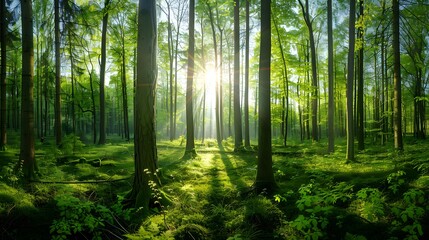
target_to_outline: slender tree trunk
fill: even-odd
[[[393,12],[393,40],[392,47],[393,45],[394,68],[394,95],[393,110],[394,138],[394,145],[396,150],[403,151],[402,124],[402,114],[401,79],[400,51],[400,39],[399,24],[400,15],[399,4],[399,0],[393,0],[393,4],[392,8]]]
[[[349,43],[348,60],[347,83],[347,88],[346,92],[347,100],[347,151],[346,155],[347,161],[354,161],[354,129],[353,106],[353,90],[354,68],[354,61],[355,39],[355,0],[350,0],[349,25]]]
[[[202,116],[202,143],[204,143],[205,135],[205,123],[206,103],[206,79],[204,79],[203,87],[203,91]],[[206,74],[205,64],[205,60],[204,49],[205,49],[204,44],[204,21],[202,18],[200,23],[201,31],[201,56],[203,69],[203,73]]]
[[[33,85],[34,63],[33,26],[32,1],[30,0],[22,0],[21,3],[22,25],[22,83],[21,114],[21,136],[20,157],[19,162],[23,161],[23,169],[24,177],[27,181],[32,180],[36,177],[37,166],[35,156],[34,122],[33,95]]]
[[[335,111],[334,94],[334,72],[333,65],[334,67],[333,58],[333,41],[332,18],[332,0],[328,0],[328,17],[327,15],[328,21],[328,93],[329,97],[328,102],[328,152],[332,154],[335,150],[334,119],[335,119],[334,115]]]
[[[193,89],[194,67],[194,58],[195,38],[194,34],[195,24],[195,0],[190,0],[189,7],[189,37],[188,60],[187,80],[186,91],[186,127],[187,125],[186,134],[186,143],[185,156],[193,158],[196,155],[194,139],[194,132],[193,109]]]
[[[283,90],[282,99],[282,117],[281,132],[283,139],[283,145],[286,146],[287,140],[287,131],[288,121],[287,123],[288,115],[289,96],[288,93],[288,77],[286,60],[284,52],[280,34],[276,19],[273,16],[273,22],[276,32],[277,38],[279,45],[282,60],[283,68],[282,74],[283,78],[282,85]]]
[[[123,113],[123,117],[124,133],[126,141],[130,140],[129,124],[128,113],[128,98],[127,94],[128,94],[127,88],[126,69],[125,45],[125,43],[124,35],[122,35],[122,36],[122,82],[121,80],[122,86],[122,93]]]
[[[170,107],[171,109],[169,115],[170,119],[170,141],[174,141],[175,135],[174,130],[175,132],[174,124],[173,119],[174,121],[174,112],[172,111],[173,107],[173,69],[174,65],[173,50],[173,46],[171,16],[171,12],[170,5],[168,1],[166,1],[167,7],[167,18],[168,24],[167,31],[168,37],[167,35],[168,43],[169,62],[169,66],[170,94]]]
[[[245,148],[250,148],[250,137],[249,128],[250,130],[249,121],[249,59],[250,37],[250,0],[246,0],[246,30],[245,37],[246,41],[245,50],[245,74],[244,95],[244,137],[245,135],[244,144]]]
[[[303,16],[309,32],[310,49],[311,57],[311,61],[312,79],[311,84],[312,88],[311,99],[311,109],[312,139],[314,141],[319,141],[318,124],[318,89],[317,68],[317,64],[315,44],[314,34],[312,25],[312,21],[310,18],[309,11],[308,0],[305,1],[305,7],[302,3],[301,0],[298,1],[302,9]]]
[[[366,148],[364,142],[365,138],[364,119],[364,80],[363,76],[364,72],[364,58],[364,32],[363,27],[364,26],[360,25],[357,31],[357,36],[359,43],[358,59],[358,63],[357,70],[358,68],[357,78],[358,76],[357,83],[357,128],[358,150],[362,151]],[[364,16],[364,0],[359,0],[359,14],[360,22],[363,22]]]
[[[101,53],[100,78],[100,96],[99,94],[100,102],[100,122],[99,129],[100,133],[99,140],[98,144],[102,145],[106,143],[106,132],[105,121],[106,123],[105,116],[105,79],[106,57],[106,48],[107,32],[108,18],[109,4],[110,0],[105,0],[103,12],[102,29]]]
[[[60,52],[60,44],[59,13],[59,0],[54,0],[55,16],[55,103],[54,108],[55,108],[54,112],[55,116],[55,132],[56,146],[60,146],[62,139],[62,131],[61,108],[61,68],[60,63],[61,65]]]
[[[218,70],[218,57],[217,55],[218,51],[217,46],[216,33],[214,23],[213,13],[212,8],[208,1],[206,3],[210,20],[210,23],[212,31],[213,43],[214,47],[215,63],[215,69],[216,73],[215,80],[216,81],[215,85],[216,91],[215,95],[216,95],[215,99],[216,103],[215,109],[216,113],[215,115],[216,121],[216,134],[217,142],[219,146],[222,146],[222,139],[220,129],[220,114],[219,97],[220,99],[218,76],[217,74]]]
[[[241,114],[240,101],[240,55],[239,57],[240,51],[240,43],[239,39],[240,35],[239,20],[239,2],[240,1],[236,0],[234,6],[234,125],[235,139],[234,150],[239,151],[243,147],[242,132]]]

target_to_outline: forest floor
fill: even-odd
[[[71,136],[66,138],[60,151],[47,142],[36,144],[36,155],[39,168],[40,182],[24,185],[14,171],[18,156],[18,141],[11,136],[8,150],[0,153],[0,239],[128,239],[326,239],[429,239],[429,160],[429,141],[406,141],[404,154],[397,154],[390,145],[384,146],[367,143],[367,149],[356,154],[356,162],[345,163],[345,143],[338,140],[335,153],[327,154],[326,142],[290,142],[288,147],[273,145],[274,175],[279,188],[273,193],[255,193],[252,188],[256,173],[257,153],[253,151],[234,153],[232,141],[225,141],[221,151],[214,140],[206,140],[204,144],[197,143],[198,158],[183,161],[184,147],[179,139],[173,142],[163,141],[158,142],[158,155],[163,185],[155,190],[156,197],[168,197],[171,205],[154,207],[152,215],[145,219],[143,223],[133,221],[134,210],[123,210],[120,203],[123,197],[131,188],[134,169],[133,156],[133,145],[114,138],[107,145],[85,145]]]

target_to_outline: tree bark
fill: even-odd
[[[244,135],[245,139],[244,140],[244,144],[245,148],[250,148],[250,139],[249,112],[249,59],[250,37],[250,0],[246,0],[246,6],[245,4],[246,14],[246,30],[245,37],[246,41],[245,50],[245,72],[244,101]]]
[[[334,119],[335,119],[334,112],[335,114],[334,91],[334,71],[333,64],[334,66],[333,60],[334,56],[333,51],[333,40],[332,17],[332,0],[328,0],[327,2],[328,11],[327,15],[328,23],[328,152],[332,154],[335,150]]]
[[[270,191],[276,187],[272,166],[271,125],[270,86],[270,71],[271,49],[271,36],[270,11],[271,0],[261,1],[261,35],[259,67],[259,111],[258,118],[259,122],[258,135],[258,159],[256,180],[254,186],[259,191],[263,189]]]
[[[188,60],[187,78],[186,93],[186,127],[187,125],[186,134],[186,143],[185,156],[183,157],[188,157],[192,158],[196,156],[194,137],[194,132],[193,109],[193,88],[194,66],[194,59],[195,37],[194,31],[195,29],[195,0],[190,0],[189,5],[189,37]]]
[[[155,114],[155,92],[157,76],[156,47],[157,42],[156,13],[156,0],[139,0],[138,21],[137,63],[137,74],[134,105],[135,103],[135,135],[134,140],[135,148],[135,172],[133,186],[131,191],[126,198],[135,208],[143,207],[143,215],[149,214],[149,205],[151,198],[151,193],[160,183],[157,173],[158,169],[156,141]]]
[[[37,171],[37,166],[35,156],[34,124],[33,93],[34,58],[33,31],[33,27],[32,0],[22,0],[21,3],[22,25],[22,86],[21,109],[21,134],[20,157],[20,165],[22,161],[24,177],[27,181],[33,180],[36,176],[35,171]]]
[[[347,150],[346,157],[347,161],[354,161],[354,129],[353,106],[353,91],[354,69],[354,62],[355,40],[355,0],[350,0],[349,25],[349,39],[348,60],[347,83],[346,95],[347,99],[347,117],[346,115],[347,121],[346,120],[347,127]]]
[[[241,150],[243,148],[242,131],[241,115],[240,100],[240,43],[239,38],[240,38],[239,15],[239,2],[240,1],[236,0],[234,7],[234,91],[234,99],[233,97],[234,103],[234,128],[235,138],[234,150],[237,151]]]
[[[393,75],[394,79],[394,93],[393,112],[394,120],[393,118],[394,130],[394,145],[396,150],[403,151],[402,125],[402,111],[401,76],[400,53],[400,39],[399,24],[400,15],[399,4],[399,0],[393,0],[392,10],[393,12],[393,25],[392,23],[393,30],[392,41],[394,64],[394,71]]]
[[[100,102],[100,115],[99,132],[100,130],[99,140],[98,144],[102,145],[106,143],[106,132],[105,121],[106,123],[105,116],[105,79],[106,57],[106,49],[107,31],[108,19],[108,15],[110,0],[105,0],[103,12],[102,29],[101,52],[100,78],[100,96],[99,94]]]
[[[359,13],[360,23],[359,27],[357,31],[357,37],[359,40],[358,63],[357,70],[358,68],[357,81],[357,128],[358,150],[362,151],[366,148],[364,142],[365,138],[364,119],[364,80],[363,76],[364,72],[363,66],[364,68],[364,34],[363,26],[364,12],[364,0],[359,0]]]
[[[59,0],[54,0],[55,16],[55,73],[55,102],[54,106],[55,124],[55,132],[56,146],[60,146],[62,139],[62,131],[61,108],[61,65],[60,67],[61,62],[60,55],[60,44],[59,13]]]

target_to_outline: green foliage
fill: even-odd
[[[353,196],[352,191],[353,186],[342,182],[338,184],[328,186],[328,188],[323,188],[313,180],[308,184],[302,185],[298,191],[300,198],[296,201],[296,205],[300,213],[297,218],[289,222],[289,225],[303,235],[305,239],[318,239],[325,236],[325,232],[329,223],[328,217],[330,216],[335,204],[340,200],[343,202],[350,200]]]
[[[360,190],[359,190],[356,195],[358,199],[358,202],[360,206],[360,212],[361,216],[371,222],[374,222],[379,220],[385,213],[385,206],[384,198],[382,194],[378,189],[372,188],[364,188]]]
[[[403,194],[403,198],[401,202],[396,206],[392,208],[392,212],[396,219],[391,223],[396,229],[400,229],[401,231],[406,233],[406,237],[404,239],[410,240],[419,239],[423,235],[422,220],[426,213],[429,209],[425,200],[425,195],[423,191],[414,189],[411,189]]]
[[[23,163],[21,160],[18,164],[20,165],[18,166],[15,165],[17,164],[9,163],[2,167],[0,174],[0,181],[2,181],[10,185],[15,187],[19,185],[21,180],[23,179],[22,165]]]
[[[103,231],[116,223],[115,213],[129,221],[131,209],[123,210],[120,204],[122,198],[118,198],[118,202],[110,209],[103,205],[92,202],[93,201],[82,200],[69,194],[65,194],[63,195],[59,195],[55,198],[60,215],[60,218],[53,220],[50,229],[53,239],[68,239],[74,236],[82,235],[87,238],[98,239],[102,239]]]
[[[202,240],[207,239],[208,234],[208,230],[204,227],[200,225],[196,224],[187,224],[180,226],[175,232],[174,237],[175,235],[175,239],[192,240]]]
[[[78,151],[82,150],[82,149],[85,145],[80,139],[80,137],[73,134],[69,134],[71,135],[66,135],[63,139],[60,148],[63,154],[64,155],[68,156],[69,155],[73,155]]]
[[[244,221],[252,224],[256,226],[260,226],[270,228],[274,228],[280,224],[283,214],[269,199],[263,196],[257,196],[249,199],[245,202],[245,208]]]
[[[388,175],[387,180],[389,184],[388,190],[389,188],[393,193],[394,194],[398,193],[399,190],[404,186],[405,182],[405,177],[406,173],[404,171],[400,171],[400,170],[395,173],[392,173]]]

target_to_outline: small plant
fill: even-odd
[[[387,180],[389,184],[388,190],[389,188],[393,193],[394,194],[398,193],[399,190],[403,187],[405,183],[405,178],[404,180],[406,173],[403,171],[397,171],[396,173],[392,173],[388,175]]]
[[[328,188],[321,188],[313,179],[309,184],[301,186],[298,191],[300,198],[296,201],[296,205],[301,214],[294,220],[288,223],[290,226],[301,233],[305,239],[318,239],[325,236],[325,231],[329,223],[328,217],[329,217],[334,207],[338,200],[345,202],[352,198],[352,193],[351,193],[353,186],[342,182],[338,184],[332,185]]]
[[[371,222],[374,222],[379,220],[379,218],[383,216],[385,212],[384,209],[384,199],[381,192],[377,189],[373,188],[364,188],[360,190],[359,190],[356,195],[361,205],[361,209],[360,209],[362,217],[366,219]]]
[[[411,189],[403,194],[403,198],[400,205],[391,209],[393,213],[397,219],[392,222],[396,229],[401,229],[401,231],[406,233],[406,237],[403,239],[412,240],[418,240],[423,234],[423,229],[420,221],[421,221],[425,214],[425,210],[428,210],[428,207],[424,208],[425,204],[425,196],[423,191],[414,189]]]
[[[18,166],[12,163],[8,163],[8,164],[2,167],[0,174],[0,180],[12,186],[12,187],[16,187],[19,183],[20,179],[24,178],[23,177],[22,166],[23,162],[21,160],[18,164]]]
[[[69,194],[65,194],[56,197],[57,206],[60,212],[60,218],[53,220],[50,230],[53,239],[69,239],[76,236],[84,236],[85,238],[102,239],[102,235],[105,230],[106,225],[113,226],[117,221],[113,212],[123,212],[121,215],[129,219],[130,210],[122,211],[116,203],[114,206],[113,211],[102,205],[94,203],[90,201],[81,200]],[[115,228],[120,230],[125,232],[124,228],[115,227]]]

